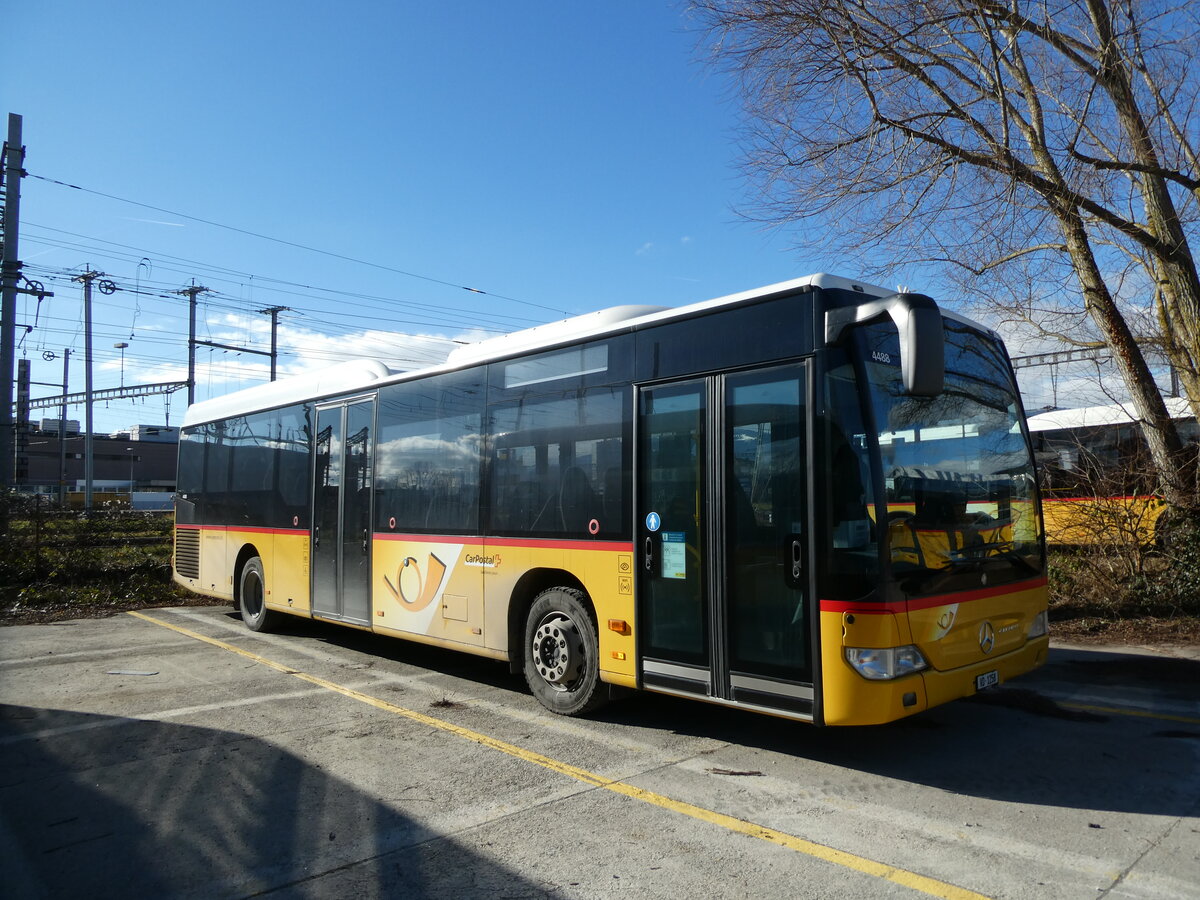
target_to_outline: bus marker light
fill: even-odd
[[[612,658],[618,660],[626,660],[626,653],[622,651],[612,651],[611,654]]]
[[[622,619],[608,619],[608,625],[609,629],[617,633],[624,635],[630,634],[631,630],[627,622]]]

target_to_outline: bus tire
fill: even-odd
[[[524,670],[527,683],[537,700],[550,711],[567,716],[579,716],[597,709],[607,701],[609,695],[599,678],[598,655],[598,639],[595,625],[588,610],[583,592],[568,587],[554,587],[540,593],[534,600],[526,619],[524,649]]]
[[[249,629],[256,632],[268,632],[274,630],[278,623],[279,615],[265,607],[265,583],[261,559],[256,556],[246,561],[239,575],[239,587],[238,596],[242,619]]]

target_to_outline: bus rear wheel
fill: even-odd
[[[267,609],[265,602],[265,592],[262,560],[256,556],[248,560],[242,568],[239,578],[239,589],[238,596],[242,619],[249,629],[256,632],[267,632],[275,629],[280,615]]]
[[[607,692],[599,677],[597,632],[582,592],[571,588],[556,587],[544,591],[535,598],[526,620],[524,648],[524,672],[531,691],[541,704],[551,711],[565,716],[578,716],[595,710],[607,701]]]

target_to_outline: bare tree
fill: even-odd
[[[1181,454],[1181,443],[1138,341],[1150,336],[1178,370],[1194,410],[1200,413],[1200,278],[1189,241],[1200,192],[1200,155],[1197,151],[1200,33],[1195,4],[1172,5],[1138,0],[787,0],[695,0],[717,62],[740,74],[750,125],[747,164],[762,190],[761,215],[773,222],[817,219],[861,248],[887,248],[892,259],[933,261],[970,274],[973,290],[1004,296],[1011,314],[1034,321],[1069,297],[1088,319],[1087,333],[1072,328],[1072,340],[1108,347],[1140,419],[1164,498],[1179,508],[1199,505]],[[1129,315],[1146,311],[1151,334],[1133,332]]]

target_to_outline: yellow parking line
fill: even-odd
[[[129,611],[129,615],[260,663],[275,670],[385,711],[449,733],[588,784],[745,835],[767,841],[800,853],[900,885],[943,900],[987,900],[986,896],[935,879],[816,843],[776,830],[674,799],[606,777],[501,740],[410,709],[405,708],[295,669],[228,643],[136,611]]]
[[[1108,707],[1104,706],[1060,701],[1059,705],[1065,708],[1104,714],[1146,718],[1200,725],[1200,718],[1190,717],[1124,707]]]

